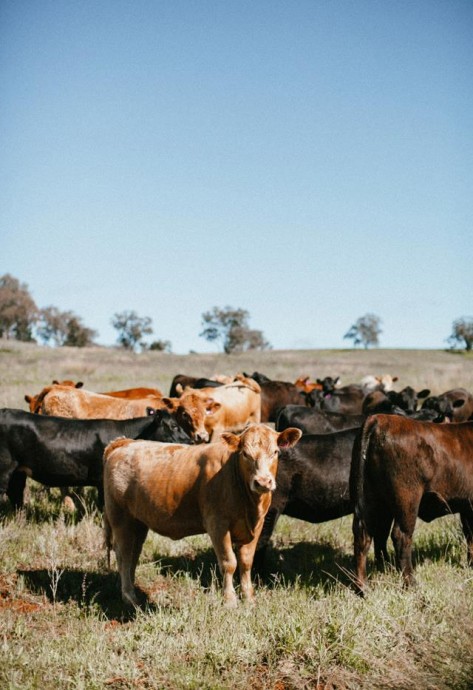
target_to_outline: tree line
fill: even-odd
[[[9,274],[4,274],[0,279],[0,337],[27,342],[39,342],[46,345],[80,347],[94,345],[98,335],[97,331],[86,326],[82,318],[70,310],[62,311],[54,305],[38,308],[26,284]],[[249,326],[250,314],[246,309],[216,306],[202,314],[202,332],[198,335],[210,342],[219,343],[225,353],[272,349],[271,344],[266,340],[262,331]],[[152,318],[139,316],[135,310],[114,313],[111,323],[117,333],[117,345],[128,350],[152,350],[172,352],[172,345],[169,340],[157,339],[148,344],[143,339],[153,333]],[[344,339],[352,340],[354,348],[359,345],[366,348],[379,345],[379,337],[381,333],[381,320],[377,315],[369,313],[357,319],[345,334]],[[452,349],[459,347],[471,352],[473,345],[473,317],[460,317],[453,322],[451,335],[446,339]]]

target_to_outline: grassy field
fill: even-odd
[[[86,496],[84,517],[80,520],[63,513],[58,490],[49,491],[30,481],[28,504],[21,513],[4,515],[0,523],[0,687],[12,690],[73,688],[218,689],[293,689],[336,690],[364,688],[433,689],[473,687],[473,571],[466,566],[466,549],[457,516],[444,517],[428,525],[419,521],[415,535],[418,588],[406,591],[392,567],[382,574],[370,569],[370,592],[362,601],[351,588],[352,552],[351,521],[349,517],[316,526],[287,518],[280,519],[269,555],[269,578],[257,588],[256,608],[241,605],[231,612],[223,607],[214,554],[206,535],[173,542],[154,534],[147,538],[137,573],[137,583],[148,600],[147,608],[132,617],[121,605],[114,559],[111,572],[106,567],[100,516],[94,508],[92,492]],[[91,391],[140,385],[156,386],[167,393],[174,373],[205,375],[260,371],[274,378],[293,380],[303,373],[311,376],[340,375],[344,383],[356,382],[366,373],[399,375],[398,389],[408,384],[437,393],[460,384],[473,391],[473,357],[440,351],[355,350],[270,352],[229,356],[202,354],[182,356],[150,352],[139,355],[111,349],[50,349],[0,340],[1,406],[27,409],[24,393],[35,394],[55,377],[82,380]]]

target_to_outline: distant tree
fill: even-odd
[[[360,344],[367,349],[370,345],[377,346],[379,343],[379,334],[382,332],[380,327],[381,319],[374,314],[368,313],[362,317],[358,318],[356,322],[351,326],[349,330],[344,336],[344,338],[353,340],[354,347]]]
[[[170,353],[172,352],[172,343],[168,340],[164,340],[158,339],[160,340],[154,341],[150,344],[148,349],[152,351],[160,351]]]
[[[33,299],[30,294],[26,283],[20,283],[19,280],[8,274],[4,274],[0,279],[0,337],[11,338],[22,341],[34,341],[32,333],[38,314],[38,309]]]
[[[473,348],[473,317],[462,317],[455,320],[452,325],[452,333],[447,340],[450,342],[452,348],[459,344],[460,344],[464,347],[465,351],[471,351]]]
[[[52,343],[57,346],[85,347],[93,344],[94,339],[97,335],[96,331],[83,325],[81,318],[76,315],[71,311],[60,311],[56,306],[50,306],[40,310],[36,334],[45,344]]]
[[[130,350],[134,350],[138,344],[143,348],[147,348],[142,339],[145,335],[151,334],[153,330],[151,326],[152,320],[150,317],[139,317],[135,311],[125,311],[120,313],[116,313],[112,319],[111,323],[118,332],[117,342],[124,348]]]
[[[238,310],[228,306],[224,308],[215,307],[211,310],[202,314],[202,324],[205,328],[199,335],[210,342],[221,340],[223,349],[226,354],[251,350],[263,350],[272,348],[270,343],[265,340],[262,331],[250,329],[248,325],[249,315],[249,311],[239,308]]]
[[[94,340],[98,335],[97,331],[84,326],[81,318],[71,313],[67,323],[67,334],[64,342],[64,346],[77,347],[86,347],[94,344]]]

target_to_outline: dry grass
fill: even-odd
[[[274,576],[258,587],[256,610],[242,605],[230,613],[222,605],[214,555],[206,535],[174,542],[153,534],[146,542],[136,577],[149,606],[132,618],[121,606],[117,574],[106,569],[100,515],[94,510],[91,492],[86,498],[86,515],[80,522],[63,514],[57,489],[49,492],[31,482],[30,501],[22,513],[5,516],[0,523],[0,687],[12,690],[75,688],[79,689],[176,688],[280,690],[307,688],[318,690],[381,688],[471,689],[473,674],[473,573],[466,565],[466,549],[456,516],[419,524],[414,537],[419,588],[403,591],[397,572],[371,573],[371,590],[365,601],[355,596],[349,583],[353,559],[350,517],[316,526],[282,517],[267,564]],[[237,356],[209,355],[177,356],[159,353],[133,354],[96,348],[88,350],[52,350],[2,341],[0,349],[1,390],[0,405],[26,409],[23,394],[36,392],[54,378],[79,378],[93,391],[136,385],[156,385],[167,393],[174,373],[205,375],[259,370],[275,378],[293,380],[303,372],[311,376],[340,375],[347,384],[367,373],[391,373],[400,376],[399,387],[409,384],[438,392],[460,385],[473,390],[473,359],[441,351],[327,351],[271,352]]]

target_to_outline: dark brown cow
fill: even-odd
[[[195,534],[209,533],[224,580],[224,598],[228,605],[235,605],[237,600],[232,581],[238,559],[242,597],[252,601],[251,569],[256,546],[276,483],[275,479],[280,449],[295,445],[302,434],[299,430],[289,429],[279,434],[265,425],[255,424],[250,426],[239,436],[225,432],[218,443],[189,447],[181,445],[141,442],[132,443],[124,439],[118,439],[108,445],[104,452],[105,530],[107,544],[115,549],[124,603],[138,605],[134,584],[135,570],[148,529],[176,540]],[[237,559],[233,550],[232,543],[236,545]]]
[[[467,390],[463,388],[456,388],[447,391],[439,396],[433,396],[425,400],[422,406],[423,408],[432,409],[445,414],[451,417],[452,421],[459,422],[467,421],[473,419],[473,395]]]
[[[387,556],[387,539],[392,525],[391,535],[395,550],[397,564],[407,585],[414,582],[412,559],[412,539],[417,517],[429,521],[450,513],[459,513],[467,543],[469,564],[473,566],[473,422],[453,424],[433,424],[395,415],[375,415],[368,418],[358,434],[354,445],[350,481],[350,493],[355,511],[353,525],[357,586],[362,593],[366,580],[366,559],[373,538],[376,560],[380,565]]]

